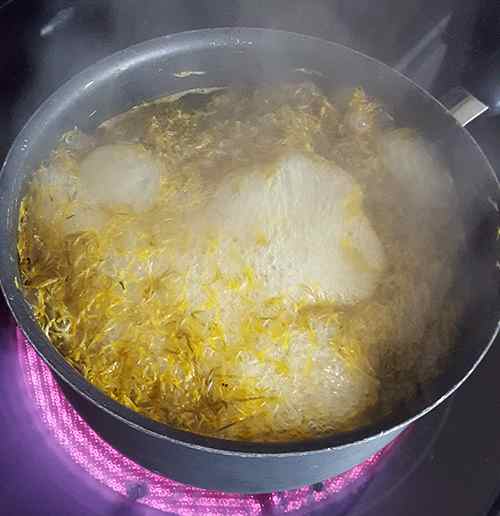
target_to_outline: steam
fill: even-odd
[[[75,7],[74,6],[66,8],[59,10],[54,17],[49,20],[50,21],[41,27],[40,31],[40,35],[42,38],[50,36],[52,34],[65,24],[70,21],[73,17],[75,13]]]
[[[5,107],[3,127],[9,129],[2,151],[6,152],[8,146],[22,126],[39,105],[64,82],[87,66],[114,52],[140,42],[163,35],[195,29],[234,26],[273,28],[298,32],[336,41],[380,57],[376,38],[366,39],[366,31],[361,20],[379,11],[379,7],[367,2],[352,7],[352,2],[338,2],[331,4],[290,0],[259,4],[255,2],[188,2],[177,0],[162,2],[147,0],[138,3],[131,0],[118,0],[107,2],[84,2],[69,6],[61,1],[30,6],[30,19],[16,19],[12,25],[12,56],[4,54],[3,78],[9,100]],[[17,6],[15,2],[10,8],[15,18]],[[363,16],[357,11],[363,9]]]

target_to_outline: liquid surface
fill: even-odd
[[[354,429],[386,415],[439,373],[452,350],[459,309],[449,298],[462,234],[451,177],[422,138],[409,129],[396,129],[394,121],[359,89],[345,102],[334,103],[312,84],[291,84],[248,91],[230,90],[143,105],[107,122],[91,137],[76,130],[65,135],[49,159],[35,174],[21,207],[18,246],[23,286],[43,331],[71,364],[100,389],[119,402],[154,419],[189,431],[226,438],[261,441],[302,439]]]

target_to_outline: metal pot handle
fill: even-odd
[[[467,75],[464,81],[464,87],[455,88],[446,94],[442,101],[443,103],[462,126],[466,126],[470,122],[486,111],[490,115],[496,115],[500,114],[500,51],[497,51],[483,62],[473,68]]]
[[[461,126],[465,127],[469,123],[476,118],[489,109],[488,105],[487,105],[482,102],[463,87],[456,87],[446,93],[440,100]]]

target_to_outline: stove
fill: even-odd
[[[155,508],[167,513],[185,516],[226,514],[259,515],[266,513],[305,512],[309,509],[336,503],[349,491],[358,490],[371,475],[371,471],[389,454],[403,436],[398,438],[363,463],[340,475],[322,483],[296,490],[253,496],[213,492],[181,484],[149,471],[130,460],[114,449],[93,431],[66,399],[49,368],[26,341],[19,329],[13,344],[18,359],[21,387],[25,394],[23,399],[37,424],[37,432],[48,435],[66,455],[88,475],[109,489],[149,507]]]
[[[495,345],[474,374],[450,400],[417,422],[393,442],[365,462],[335,478],[297,490],[259,495],[242,495],[211,492],[177,483],[140,467],[110,447],[88,427],[64,397],[50,372],[18,331],[3,302],[0,302],[0,505],[0,515],[36,516],[271,515],[394,516],[500,515],[500,457],[500,389],[495,388],[500,364],[500,350]],[[439,96],[459,83],[474,62],[497,49],[500,24],[500,9],[496,1],[470,2],[436,0],[430,4],[423,0],[337,0],[282,0],[263,2],[239,0],[143,0],[140,4],[131,0],[34,1],[0,0],[0,24],[4,44],[1,59],[0,155],[5,153],[17,131],[38,105],[67,78],[98,59],[131,44],[163,34],[196,28],[235,25],[270,27],[302,32],[344,43],[387,62]],[[485,151],[494,167],[500,171],[500,119],[479,118],[469,128]]]

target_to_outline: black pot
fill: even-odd
[[[491,345],[499,329],[495,238],[497,225],[498,182],[488,162],[473,138],[439,102],[402,75],[379,62],[340,45],[292,33],[255,29],[218,29],[191,32],[160,38],[126,49],[103,60],[79,74],[52,95],[31,118],[15,141],[6,159],[0,180],[0,266],[3,291],[18,324],[36,350],[55,372],[69,399],[91,426],[113,446],[143,466],[179,481],[213,489],[244,492],[266,492],[315,483],[341,472],[362,461],[393,439],[410,423],[423,416],[452,393],[472,373]],[[435,142],[453,175],[467,221],[467,255],[464,259],[467,273],[463,290],[467,305],[457,350],[446,372],[423,389],[418,398],[375,425],[367,426],[356,431],[314,440],[273,444],[245,443],[205,437],[174,429],[146,418],[122,406],[91,385],[67,363],[42,332],[24,296],[16,287],[19,272],[16,246],[19,203],[28,180],[40,161],[46,159],[62,133],[76,126],[90,131],[103,121],[144,101],[189,89],[305,79],[312,80],[329,91],[360,86],[387,106],[402,126],[413,127]]]

